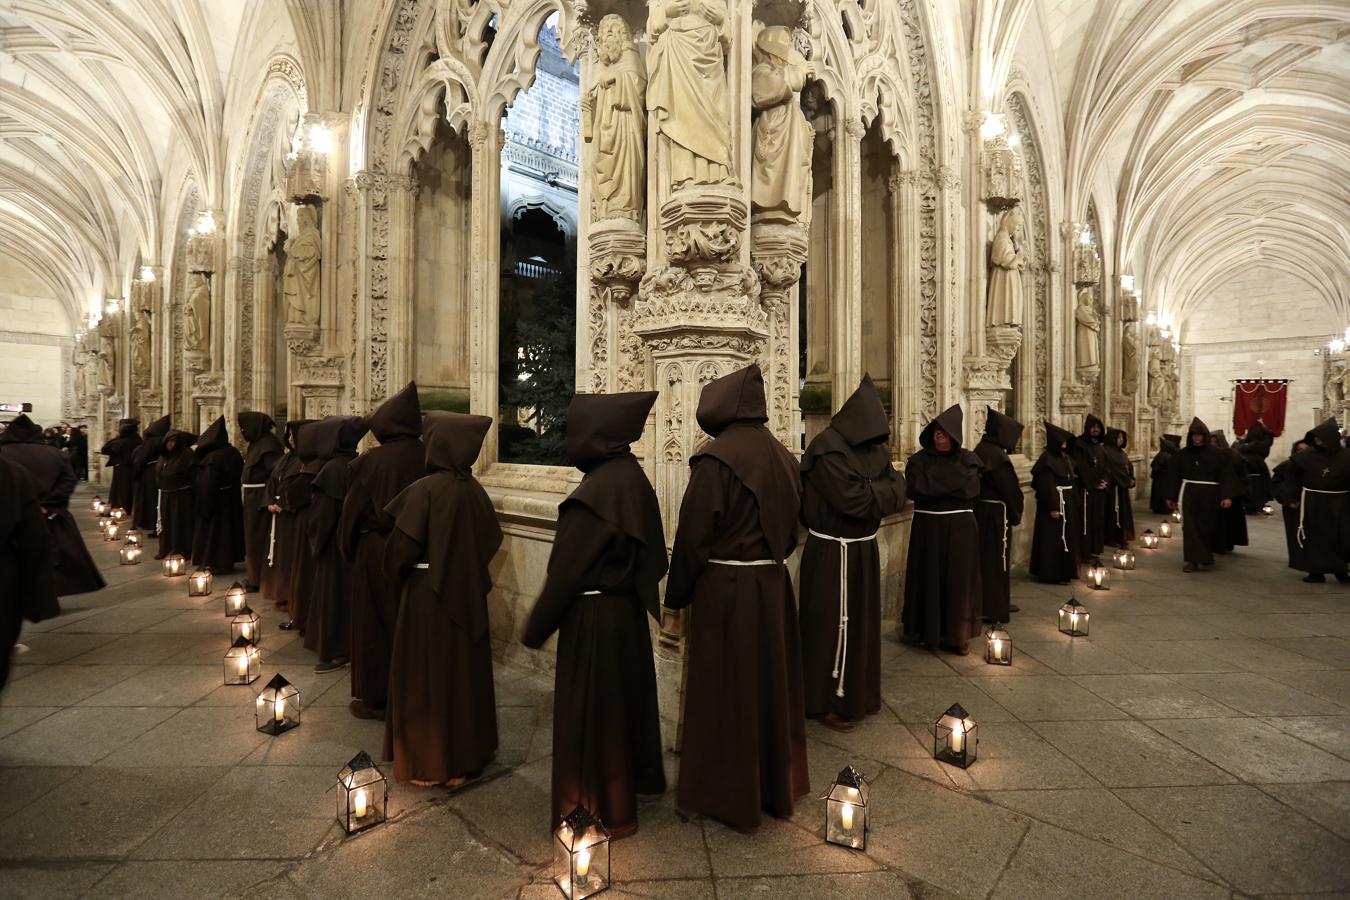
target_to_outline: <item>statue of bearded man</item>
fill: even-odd
[[[640,220],[646,188],[646,116],[645,103],[646,75],[627,24],[619,15],[609,14],[599,22],[597,52],[599,64],[594,69],[591,84],[581,102],[584,141],[592,145],[592,214],[595,221],[614,218]]]

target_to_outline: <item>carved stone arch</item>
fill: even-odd
[[[168,323],[168,327],[160,329],[159,344],[163,354],[163,369],[164,411],[183,427],[191,428],[189,388],[191,377],[184,364],[186,346],[182,303],[187,294],[188,275],[186,233],[199,216],[200,195],[196,182],[186,173],[178,193],[177,214],[169,245],[163,258],[168,261],[165,288],[161,295],[161,321]]]
[[[569,243],[575,241],[578,235],[579,227],[575,214],[559,208],[553,201],[541,194],[533,193],[517,197],[509,203],[506,211],[509,221],[518,220],[526,211],[539,210],[548,214],[563,233]]]
[[[435,136],[437,123],[443,118],[457,134],[466,134],[472,117],[471,99],[477,88],[472,72],[461,61],[443,57],[434,61],[420,73],[405,99],[395,127],[399,140],[399,154],[392,169],[400,174],[410,175],[412,167],[431,145]]]
[[[906,86],[896,80],[895,74],[877,66],[863,76],[861,116],[864,127],[870,127],[880,116],[879,127],[881,136],[890,148],[892,154],[903,167],[913,159],[916,140],[914,119],[908,111],[912,106],[912,100]]]
[[[842,29],[837,4],[832,0],[812,0],[813,5],[810,20],[811,57],[817,68],[815,80],[839,116],[846,115],[851,107],[857,106],[850,101],[856,85],[853,75],[855,69],[854,48]]]
[[[1017,411],[1022,421],[1041,421],[1051,418],[1050,404],[1053,393],[1050,337],[1052,333],[1053,282],[1051,262],[1055,255],[1053,218],[1048,197],[1042,130],[1028,107],[1024,91],[1016,90],[1006,95],[1004,106],[1021,141],[1024,185],[1023,194],[1031,263],[1031,312],[1023,319],[1029,325],[1024,331],[1020,366],[1030,362],[1030,371],[1019,371],[1020,407]],[[1028,455],[1035,456],[1043,446],[1044,434],[1042,429],[1028,428],[1025,433]]]
[[[495,125],[518,94],[532,85],[541,51],[538,34],[546,20],[556,12],[559,16],[559,40],[565,57],[572,61],[577,58],[578,43],[577,32],[583,30],[575,5],[557,0],[523,0],[518,4],[513,2],[500,22],[500,28],[484,62],[479,95],[479,107],[476,111],[479,122]]]

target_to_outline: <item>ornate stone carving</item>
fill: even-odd
[[[1024,219],[1022,211],[1014,207],[1003,216],[991,246],[988,291],[987,325],[1021,327],[1023,319],[1023,275],[1029,261],[1021,242]]]
[[[288,198],[294,203],[305,203],[325,200],[328,195],[328,169],[331,147],[332,129],[322,116],[312,113],[305,116],[301,124],[301,136],[293,150],[285,159],[285,188]]]
[[[184,347],[186,351],[197,354],[207,354],[210,348],[210,328],[211,306],[210,286],[207,275],[200,273],[194,273],[189,276],[188,291],[183,307],[185,329],[184,334]]]
[[[207,233],[194,233],[189,236],[187,242],[187,266],[189,272],[194,273],[212,274],[215,270],[215,256],[216,236],[214,231]]]
[[[1075,335],[1076,369],[1079,380],[1085,383],[1095,381],[1100,369],[1100,342],[1101,320],[1095,305],[1094,291],[1088,287],[1078,291],[1075,312]]]
[[[317,224],[317,210],[310,205],[302,204],[296,207],[296,232],[288,237],[284,248],[287,255],[283,279],[287,326],[297,325],[313,328],[318,326],[320,315],[320,268],[323,250],[321,237]]]
[[[1098,284],[1101,279],[1101,261],[1100,256],[1095,245],[1090,243],[1085,244],[1080,241],[1074,245],[1073,262],[1074,284],[1079,287]]]
[[[583,139],[593,147],[590,167],[592,216],[597,221],[612,218],[640,221],[646,194],[646,113],[645,102],[646,74],[627,24],[621,16],[610,13],[599,22],[596,49],[598,60],[592,71],[590,88],[581,100]]]
[[[753,225],[751,255],[753,268],[761,280],[760,300],[768,322],[768,334],[762,366],[768,387],[769,426],[782,443],[790,447],[797,447],[799,380],[797,376],[796,331],[796,306],[792,301],[792,288],[797,283],[809,250],[809,231],[805,225],[764,224]]]
[[[642,342],[632,331],[631,301],[646,270],[646,233],[637,222],[625,219],[612,219],[593,225],[589,233],[591,289],[589,322],[591,342],[592,389],[598,392],[609,389],[610,348],[617,344],[617,357],[613,360],[617,390],[640,390],[645,382],[646,358]]]
[[[1061,411],[1067,415],[1080,415],[1088,410],[1091,404],[1092,396],[1092,386],[1073,382],[1066,382],[1061,385],[1060,400]]]
[[[814,132],[802,111],[800,93],[815,68],[794,48],[790,29],[774,25],[761,31],[755,43],[751,90],[752,105],[759,111],[753,126],[753,154],[751,188],[751,203],[754,222],[787,224],[808,222],[812,193],[811,161]]]
[[[646,30],[652,46],[648,56],[649,81],[646,101],[664,150],[670,188],[675,191],[687,185],[732,184],[733,161],[725,54],[731,45],[726,0],[651,0]]]
[[[984,141],[981,156],[981,196],[992,209],[1005,209],[1018,204],[1022,198],[1023,169],[1021,156],[1009,143],[1006,132]]]
[[[660,211],[659,224],[664,237],[667,260],[673,263],[730,263],[738,257],[741,237],[745,230],[747,218],[745,203],[735,194],[704,189],[680,192],[664,203]]]
[[[1133,396],[1138,390],[1140,348],[1136,325],[1132,323],[1125,323],[1122,328],[1121,357],[1121,389],[1127,395]]]
[[[149,309],[136,305],[133,297],[133,307],[130,312],[131,324],[129,336],[131,369],[130,373],[133,384],[144,384],[151,374],[151,341],[150,314]]]
[[[113,393],[117,390],[118,352],[115,325],[110,317],[105,317],[99,324],[97,329],[98,343],[98,388],[107,393]]]
[[[296,385],[340,387],[343,383],[344,366],[341,356],[300,356],[295,361],[296,366],[293,381]]]

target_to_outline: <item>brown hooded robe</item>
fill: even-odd
[[[819,717],[831,712],[841,719],[858,720],[881,709],[881,578],[879,552],[875,536],[883,518],[898,513],[905,503],[905,482],[891,465],[889,420],[873,381],[866,374],[860,385],[807,448],[800,463],[803,490],[802,519],[808,530],[799,576],[800,620],[806,716]],[[847,577],[841,591],[840,574],[846,564]]]
[[[286,500],[292,481],[301,474],[302,460],[297,451],[297,437],[301,428],[313,420],[288,420],[284,430],[285,454],[273,469],[266,488],[269,506],[276,507],[280,512],[270,512],[261,591],[279,610],[291,606],[295,539],[297,527],[297,517],[294,511],[288,510]]]
[[[1332,417],[1310,431],[1310,446],[1293,457],[1288,471],[1289,487],[1297,516],[1295,539],[1300,551],[1300,567],[1312,575],[1347,572],[1347,536],[1350,532],[1350,494],[1344,493],[1350,490],[1350,451],[1342,448],[1337,421]]]
[[[421,440],[421,414],[416,384],[411,382],[400,392],[387,400],[368,417],[367,424],[380,443],[354,460],[350,465],[351,484],[343,504],[339,532],[342,553],[351,563],[351,695],[372,708],[383,708],[386,702],[393,637],[398,614],[399,586],[383,574],[386,539],[394,524],[384,508],[405,488],[426,474],[425,447]]]
[[[285,556],[287,567],[290,623],[282,627],[297,628],[303,633],[307,626],[307,615],[313,591],[316,565],[309,538],[314,479],[327,461],[318,456],[320,444],[320,426],[324,420],[317,420],[304,424],[296,430],[296,453],[299,463],[297,471],[287,479],[278,505],[283,509],[283,517],[291,519]]]
[[[1105,545],[1124,548],[1136,537],[1132,505],[1133,490],[1135,483],[1133,464],[1128,457],[1128,435],[1124,430],[1108,427],[1102,449],[1105,455],[1109,479],[1106,504]]]
[[[579,487],[560,505],[557,531],[549,562],[547,580],[520,637],[524,645],[538,650],[553,632],[558,632],[553,725],[552,826],[579,804],[597,815],[615,838],[632,833],[638,826],[636,795],[661,794],[665,789],[656,679],[647,617],[659,620],[658,584],[668,568],[662,522],[655,492],[629,446],[641,437],[656,391],[604,395],[574,394],[567,413],[567,451],[572,462],[586,473]]]
[[[1084,561],[1100,556],[1105,545],[1108,491],[1110,478],[1104,445],[1106,429],[1102,421],[1090,413],[1085,419],[1084,429],[1071,449],[1079,480],[1079,502],[1082,507],[1080,553]],[[1094,437],[1091,432],[1095,427],[1100,432]]]
[[[1077,470],[1070,454],[1076,440],[1073,434],[1046,421],[1046,447],[1032,469],[1032,486],[1037,503],[1028,573],[1043,582],[1066,583],[1079,577],[1082,507],[1079,497]]]
[[[112,469],[111,483],[108,489],[108,501],[112,508],[130,512],[134,504],[135,475],[133,465],[134,454],[143,442],[139,430],[139,421],[133,418],[118,420],[118,436],[107,441],[99,452],[107,457],[104,467]]]
[[[194,531],[192,559],[194,565],[207,567],[214,574],[233,572],[235,565],[245,557],[242,502],[240,486],[244,463],[242,455],[229,442],[225,420],[221,415],[199,438],[196,449],[199,465],[195,486],[196,495],[194,511],[197,519]]]
[[[1210,444],[1210,431],[1200,419],[1194,417],[1181,450],[1172,458],[1168,502],[1179,505],[1182,512],[1183,551],[1185,562],[1198,565],[1210,565],[1214,563],[1213,553],[1219,539],[1221,501],[1239,493],[1228,453]],[[1199,447],[1193,445],[1193,439],[1198,434],[1204,439]]]
[[[241,432],[248,445],[243,462],[242,487],[243,523],[246,567],[245,586],[250,591],[259,591],[267,559],[271,531],[272,515],[267,508],[272,499],[267,485],[273,471],[283,456],[284,451],[281,442],[273,432],[275,424],[271,417],[256,411],[243,411],[236,416]]]
[[[1226,454],[1232,467],[1235,488],[1238,492],[1229,508],[1221,509],[1215,547],[1215,553],[1229,553],[1239,546],[1249,545],[1245,506],[1250,483],[1248,466],[1244,458],[1231,447],[1223,430],[1215,430],[1211,436],[1212,443]]]
[[[364,419],[354,416],[330,416],[313,426],[318,444],[316,458],[324,461],[312,483],[312,496],[306,519],[307,548],[313,559],[313,581],[306,607],[304,645],[315,652],[323,663],[349,659],[351,651],[351,564],[341,551],[338,527],[350,480],[350,463],[356,456],[356,447],[367,429]]]
[[[779,817],[792,816],[795,800],[809,791],[800,640],[791,579],[783,563],[795,545],[801,490],[797,462],[764,426],[767,416],[762,373],[753,365],[706,384],[698,403],[697,422],[714,439],[691,459],[691,475],[681,506],[664,603],[671,609],[692,608],[688,622],[684,729],[677,806],[746,829],[758,826],[762,810]],[[756,563],[734,566],[724,561]]]
[[[147,535],[155,536],[158,522],[159,490],[157,480],[156,464],[162,451],[164,437],[170,431],[171,421],[170,416],[164,416],[152,423],[145,430],[142,442],[133,453],[131,467],[133,475],[133,505],[131,511],[133,526]]]
[[[0,690],[5,686],[9,672],[11,655],[25,619],[36,622],[57,616],[60,612],[54,581],[53,552],[49,530],[42,514],[37,488],[25,469],[0,451],[0,583],[6,586],[0,597]]]
[[[493,758],[498,742],[487,597],[492,585],[489,565],[503,539],[490,498],[470,472],[492,420],[487,417],[446,412],[429,412],[422,425],[428,474],[405,489],[385,509],[395,522],[386,547],[386,574],[400,583],[402,595],[395,632],[386,719],[384,757],[393,760],[397,779],[444,782],[478,772]]]
[[[196,493],[195,486],[199,467],[198,458],[191,446],[197,441],[197,434],[175,429],[166,435],[163,449],[156,467],[156,475],[159,493],[159,551],[157,560],[175,554],[191,557],[196,523],[195,508]]]
[[[1166,514],[1169,510],[1167,503],[1167,495],[1170,483],[1170,469],[1172,457],[1180,448],[1180,435],[1165,434],[1159,438],[1159,450],[1150,463],[1150,510],[1155,513]]]
[[[1020,422],[990,407],[987,411],[985,432],[974,452],[983,465],[980,493],[974,508],[979,534],[983,618],[1002,623],[1008,622],[1011,614],[1011,588],[1010,584],[1012,531],[1021,521],[1024,510],[1024,498],[1017,474],[1008,454],[1016,448],[1024,429]]]

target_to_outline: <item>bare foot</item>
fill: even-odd
[[[410,783],[419,787],[435,787],[441,783],[433,780],[417,779],[409,779]]]
[[[452,790],[456,789],[464,785],[468,781],[467,777],[459,776],[444,782],[445,787]]]

